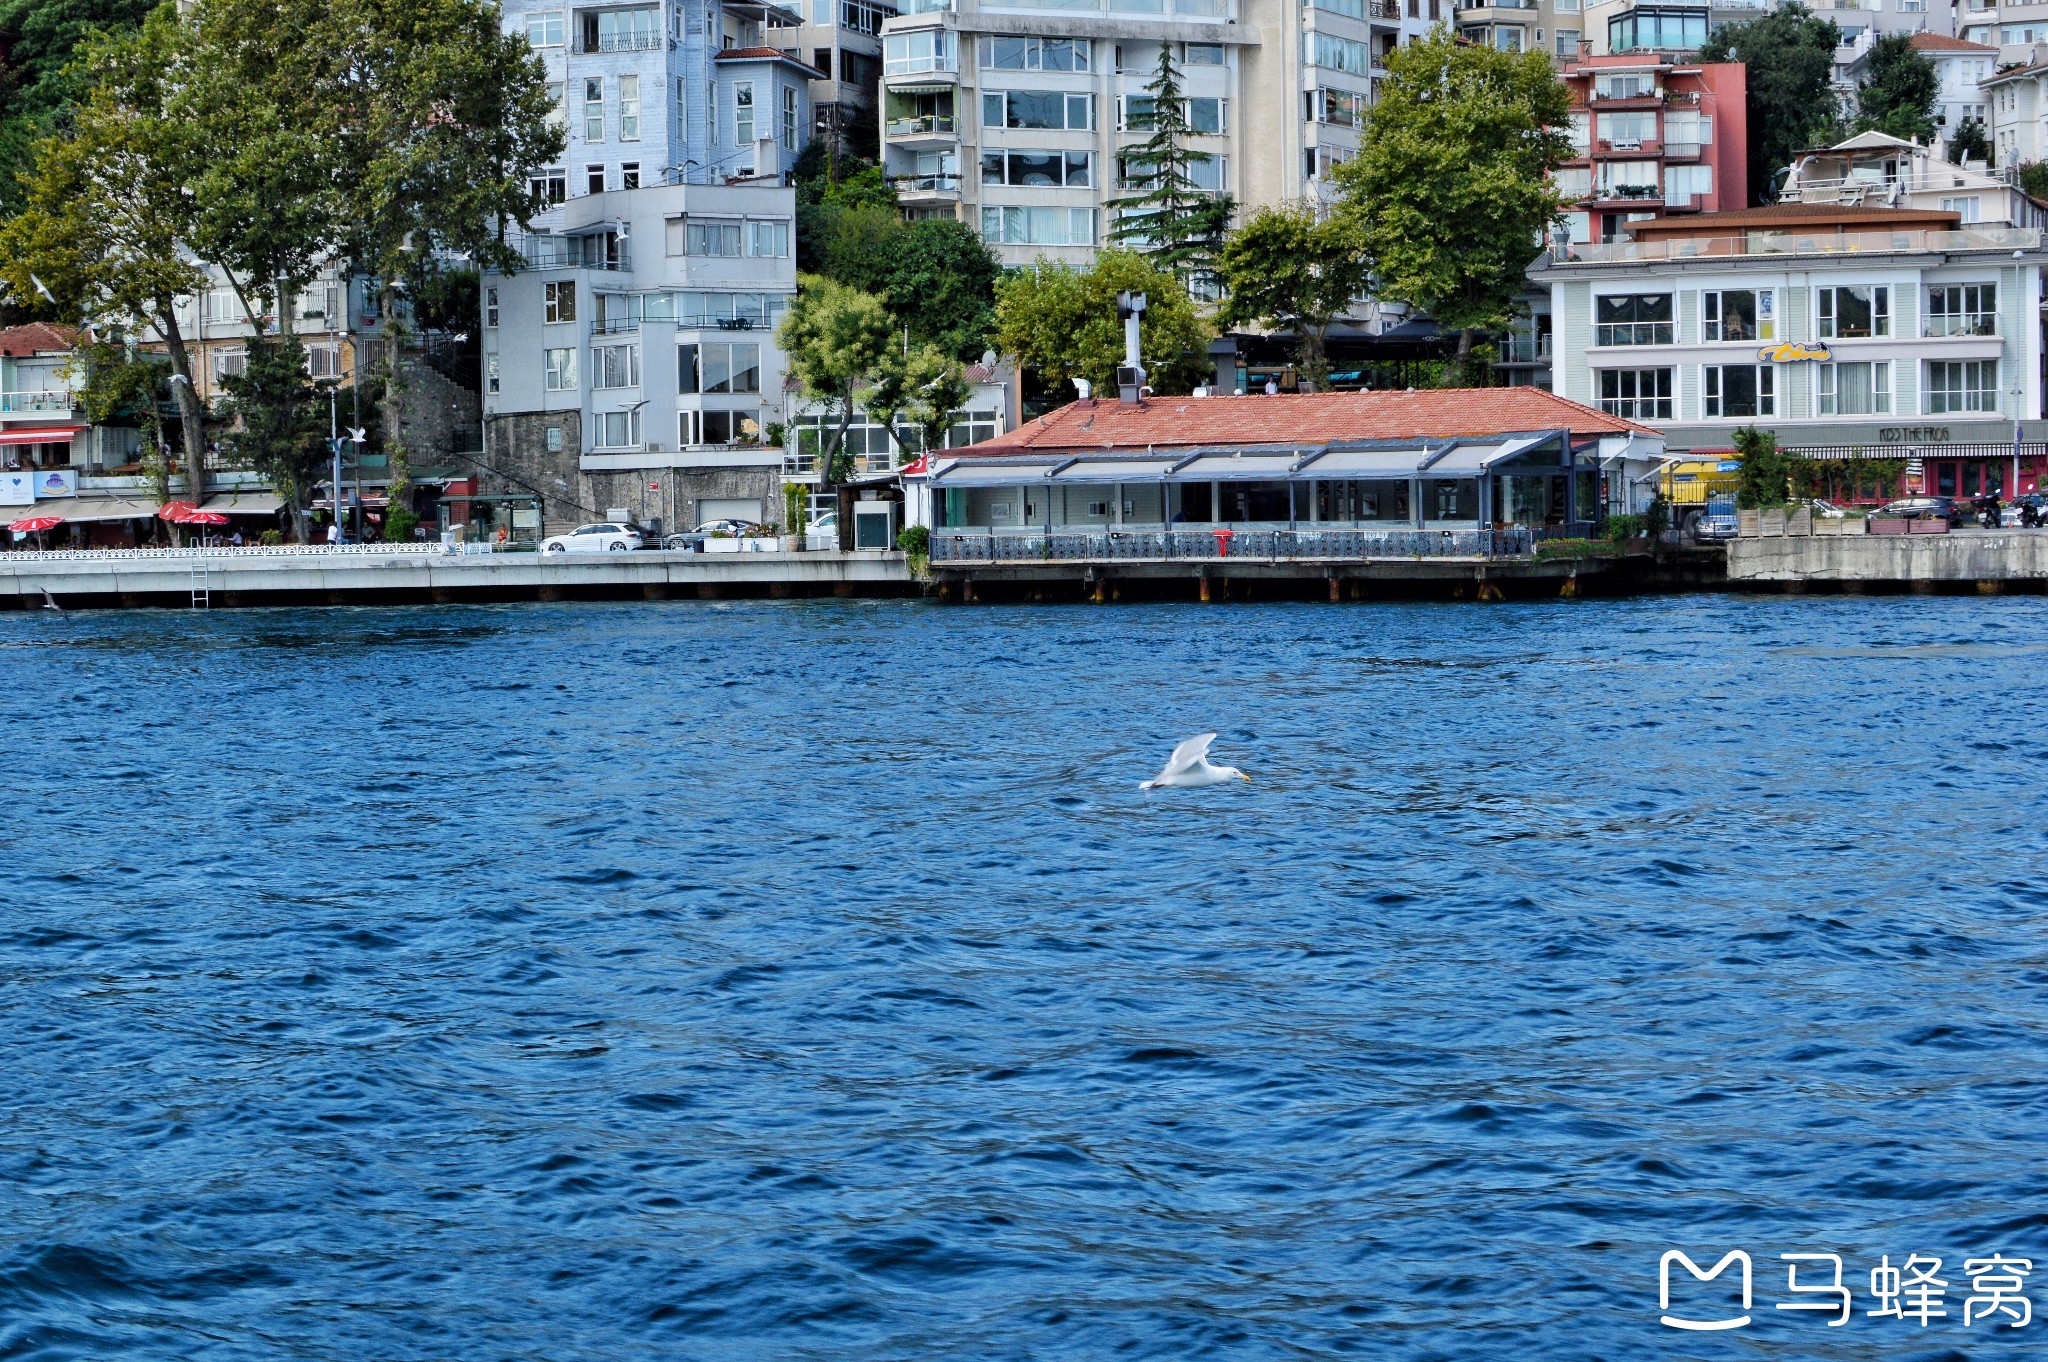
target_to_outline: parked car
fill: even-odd
[[[719,535],[741,538],[766,536],[768,532],[765,526],[737,519],[720,519],[705,522],[696,527],[696,534],[702,536],[714,536]]]
[[[1873,518],[1945,519],[1952,530],[1962,525],[1965,517],[1952,498],[1937,496],[1921,496],[1898,499],[1885,504],[1872,513]]]
[[[644,546],[644,537],[636,528],[618,523],[595,523],[581,526],[568,533],[545,539],[541,547],[544,552],[589,552],[638,550]]]
[[[1819,518],[1837,519],[1846,518],[1847,513],[1844,508],[1823,498],[1810,498],[1793,501],[1788,510],[1795,511],[1803,507],[1810,509],[1814,517]]]
[[[1717,498],[1706,503],[1699,515],[1691,521],[1692,536],[1699,542],[1719,542],[1736,538],[1740,531],[1740,521],[1734,501],[1726,498]]]

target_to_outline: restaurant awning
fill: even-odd
[[[19,427],[0,430],[0,446],[13,446],[48,443],[68,443],[74,435],[88,428],[83,425],[60,425],[62,426]]]
[[[81,496],[63,501],[62,513],[66,521],[74,523],[98,522],[134,519],[149,519],[155,517],[160,505],[154,498],[132,499],[110,496]]]
[[[1302,470],[1305,476],[1321,479],[1405,478],[1413,475],[1428,453],[1421,448],[1375,449],[1333,450],[1309,461]]]
[[[283,507],[281,498],[270,492],[245,492],[212,497],[197,509],[204,511],[228,515],[275,514]]]
[[[1077,483],[1106,484],[1156,481],[1164,477],[1183,460],[1179,457],[1139,458],[1094,458],[1083,456],[1053,474],[1052,479],[1055,483]]]
[[[1555,435],[1547,433],[1510,439],[1505,441],[1456,445],[1423,468],[1423,476],[1433,478],[1473,477],[1484,473],[1492,466],[1553,440]]]
[[[1206,453],[1192,459],[1174,473],[1175,480],[1255,480],[1278,479],[1287,477],[1301,456],[1299,452],[1291,451],[1283,453]]]
[[[946,466],[932,477],[933,484],[951,488],[981,486],[1010,486],[1041,480],[1067,460],[1058,457],[1017,462],[977,459],[960,459]]]

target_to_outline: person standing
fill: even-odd
[[[329,546],[338,546],[341,541],[340,527],[337,518],[329,521],[326,534],[326,541]]]

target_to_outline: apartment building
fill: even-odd
[[[1818,457],[1920,458],[1930,492],[1972,495],[1992,479],[2009,492],[2016,441],[2042,434],[2042,232],[2036,227],[1966,224],[1955,210],[1799,203],[1639,222],[1626,242],[1573,244],[1533,272],[1550,291],[1556,332],[1556,391],[1663,431],[1672,454],[1729,449],[1737,428],[1759,424],[1775,431],[1781,444]],[[2048,447],[2036,443],[2026,451],[2035,472]]]
[[[1459,7],[1456,24],[1461,38],[1508,52],[1542,50],[1561,61],[1578,57],[1587,38],[1582,0],[1482,0]]]
[[[1998,0],[1956,0],[1954,33],[1966,40],[2002,48],[2022,48],[2048,41],[2048,3],[2002,3]],[[2030,60],[2024,53],[2008,53],[2000,58],[2005,65]]]
[[[1861,133],[1832,147],[1802,152],[1789,169],[1778,197],[1781,204],[1879,206],[1955,213],[1962,224],[2048,228],[2048,208],[2029,197],[2004,175],[1991,173],[1978,165],[1953,165],[1935,148],[1873,131]]]
[[[898,7],[882,0],[791,0],[802,23],[789,25],[788,14],[769,13],[768,42],[814,68],[811,83],[811,136],[836,138],[840,152],[862,156],[874,155],[881,58],[881,30],[884,23],[898,14]]]
[[[1747,204],[1747,127],[1745,69],[1740,63],[1681,63],[1653,51],[1570,60],[1560,73],[1573,98],[1571,136],[1577,156],[1558,169],[1555,179],[1569,206],[1566,216],[1571,241],[1617,241],[1630,224],[1674,213],[1714,212]]]
[[[1912,35],[1911,46],[1934,66],[1938,83],[1934,117],[1944,139],[1953,138],[1964,123],[1975,121],[1988,132],[1990,127],[1989,97],[1981,88],[1982,82],[1993,76],[2000,61],[1997,47],[1951,36],[1925,32]]]
[[[1996,73],[1980,83],[1980,89],[1989,107],[1989,128],[1996,165],[2007,170],[2048,158],[2048,43],[2027,49],[2028,62]]]
[[[790,169],[811,131],[811,90],[817,68],[770,44],[771,35],[802,28],[803,15],[768,0],[663,0],[653,4],[565,7],[561,0],[508,0],[502,10],[507,31],[522,34],[543,58],[568,144],[562,163],[534,176],[535,197],[547,202],[667,183],[714,184],[755,177],[778,179]]]
[[[1652,51],[1676,55],[1697,52],[1712,31],[1728,24],[1749,21],[1780,7],[1779,0],[1588,0],[1584,25],[1591,55]],[[1955,32],[1954,12],[1947,0],[1812,0],[1805,7],[1836,24],[1841,34],[1834,61],[1834,84],[1846,95],[1858,87],[1860,66],[1877,38],[1891,33],[1930,33],[1949,35]]]
[[[1169,45],[1182,74],[1191,145],[1211,157],[1195,171],[1202,187],[1256,206],[1327,195],[1329,171],[1355,153],[1388,51],[1452,16],[1444,0],[1314,0],[1299,7],[1242,0],[1074,0],[1070,3],[1003,4],[988,0],[926,0],[884,26],[883,162],[912,216],[958,217],[977,227],[1008,266],[1045,258],[1080,264],[1110,237],[1110,201],[1131,191],[1122,183],[1121,152],[1148,136],[1142,127],[1162,45]]]
[[[533,231],[517,240],[527,267],[515,275],[486,274],[483,283],[485,485],[492,494],[542,495],[549,531],[623,509],[642,523],[690,527],[710,518],[778,519],[783,450],[766,442],[768,425],[780,416],[785,366],[773,334],[795,291],[794,190],[762,183],[711,185],[691,183],[578,196],[536,218]]]

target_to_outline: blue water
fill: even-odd
[[[2038,599],[1673,599],[1524,605],[960,608],[853,602],[0,615],[8,815],[0,831],[0,1358],[355,1359],[1787,1359],[2044,1357],[2047,1328],[1962,1327],[1963,1259],[2004,1251],[2048,1266],[2041,1168],[2048,1111],[2048,856],[2041,803],[2048,604]],[[1754,1322],[1729,1334],[1684,1334],[1658,1325],[1657,1262],[1666,1248],[1755,1258]],[[1914,1253],[1944,1257],[1949,1316],[1924,1327],[1865,1316],[1869,1268]],[[1179,738],[1209,727],[1254,784],[1144,796],[1135,788]],[[1783,1311],[1786,1251],[1842,1254],[1858,1312],[1846,1327]]]

